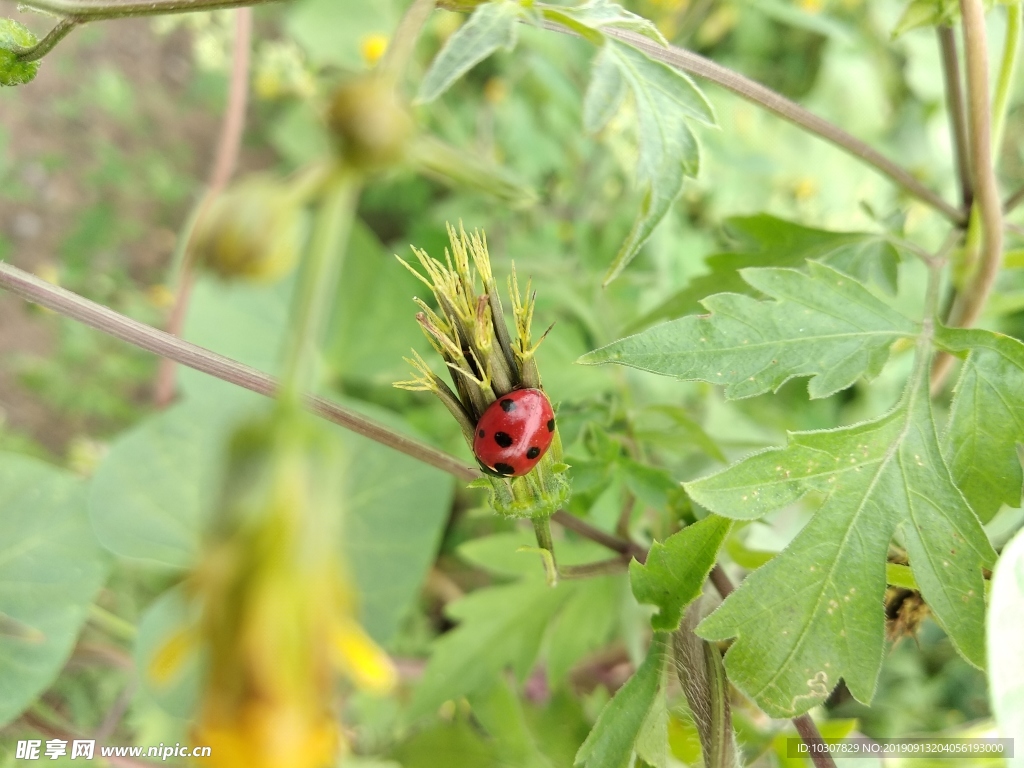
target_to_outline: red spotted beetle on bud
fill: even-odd
[[[527,388],[510,392],[492,403],[483,413],[476,426],[473,447],[474,453],[484,470],[498,476],[522,476],[531,471],[545,454],[552,442],[555,425],[553,409],[546,395],[538,389]]]

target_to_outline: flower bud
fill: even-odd
[[[260,281],[272,281],[286,274],[297,262],[305,238],[305,222],[299,203],[286,187],[267,177],[253,177],[231,188],[214,200],[199,219],[192,240],[193,253],[197,263],[226,278],[239,277]]]
[[[17,50],[35,46],[38,41],[35,35],[28,29],[22,25],[10,19],[0,19],[0,86],[15,86],[25,84],[34,79],[37,73],[40,62],[36,61],[22,62],[17,59]]]
[[[408,112],[397,96],[392,81],[372,75],[351,80],[341,85],[334,93],[327,114],[327,124],[337,143],[343,160],[354,168],[366,171],[384,168],[401,161],[405,156],[407,143],[413,133],[413,122]]]

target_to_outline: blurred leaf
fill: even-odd
[[[988,613],[988,658],[992,660],[988,677],[991,706],[1003,737],[1017,737],[1024,732],[1024,656],[1020,653],[1021,639],[1024,635],[1024,531],[1020,531],[1004,549],[992,575],[992,588]]]
[[[536,5],[544,12],[545,17],[561,22],[564,17],[593,30],[600,31],[605,27],[628,30],[645,36],[663,45],[667,45],[667,41],[653,22],[607,0],[589,0],[577,6],[557,6],[540,3]],[[567,24],[571,28],[575,25]]]
[[[475,718],[494,739],[503,762],[521,768],[555,768],[540,750],[528,726],[520,699],[507,681],[499,676],[495,684],[485,692],[469,697]]]
[[[506,203],[514,210],[533,206],[538,200],[537,192],[524,180],[505,167],[495,164],[476,154],[459,149],[430,136],[419,136],[411,148],[412,161],[418,170],[452,187],[479,191]]]
[[[824,495],[824,504],[785,550],[747,578],[697,630],[709,641],[737,637],[725,659],[730,679],[772,717],[792,717],[824,701],[841,676],[857,700],[868,704],[874,691],[883,649],[885,566],[890,541],[899,528],[922,595],[960,653],[975,666],[984,665],[984,581],[981,571],[996,557],[978,521],[955,486],[941,454],[930,409],[926,376],[918,376],[895,409],[879,419],[831,431],[790,433],[788,446],[758,453],[721,472],[685,485],[692,498],[711,510],[734,519],[753,519],[797,501],[810,492]]]
[[[684,528],[661,542],[653,542],[645,565],[634,560],[630,564],[630,581],[633,593],[638,602],[657,606],[660,610],[650,618],[654,630],[673,631],[678,628],[685,608],[700,595],[707,577],[715,563],[719,549],[732,524],[731,520],[715,515],[710,516]]]
[[[743,280],[776,301],[761,301],[739,294],[717,294],[702,301],[712,315],[680,318],[618,341],[581,357],[580,364],[616,363],[689,380],[700,380],[725,386],[726,398],[742,398],[777,390],[792,377],[811,376],[808,389],[811,398],[825,397],[852,385],[861,375],[869,378],[878,375],[888,358],[890,345],[896,340],[917,335],[920,325],[903,316],[860,284],[829,267],[811,261],[807,273],[789,269],[744,269]]]
[[[631,324],[628,330],[643,328],[658,321],[701,312],[701,300],[710,295],[725,292],[753,295],[757,292],[740,275],[745,267],[785,267],[804,268],[808,260],[822,262],[862,282],[874,284],[889,294],[895,294],[899,254],[883,237],[873,234],[833,232],[809,228],[765,214],[753,216],[729,218],[726,223],[727,232],[737,240],[737,250],[711,255],[704,260],[710,274],[695,278],[683,289]]]
[[[88,607],[101,586],[108,568],[90,530],[85,510],[85,485],[71,474],[34,459],[6,452],[0,462],[0,615],[7,630],[0,631],[0,727],[14,719],[51,684],[63,668],[88,613]]]
[[[186,401],[152,417],[119,436],[98,468],[89,487],[88,504],[92,525],[98,539],[110,551],[123,557],[146,560],[175,568],[188,568],[197,556],[204,524],[218,498],[221,473],[221,455],[228,428],[239,412],[220,404]]]
[[[621,471],[627,487],[641,503],[661,511],[676,509],[680,506],[680,501],[685,502],[685,495],[680,484],[665,470],[640,463],[623,457],[617,460],[617,465]]]
[[[142,686],[164,711],[180,719],[189,720],[196,716],[205,669],[205,659],[199,644],[190,645],[187,639],[179,643],[181,652],[176,668],[160,670],[168,676],[160,681],[154,675],[154,663],[158,655],[166,651],[169,641],[183,639],[181,634],[195,618],[189,615],[189,601],[182,585],[166,591],[148,606],[139,623],[134,653],[138,677]]]
[[[433,62],[423,79],[416,98],[417,102],[430,102],[437,98],[457,80],[478,63],[500,49],[513,50],[517,40],[517,24],[524,11],[519,4],[508,0],[493,0],[478,6],[469,19],[448,40]]]
[[[587,768],[626,768],[638,736],[659,691],[666,656],[667,636],[663,633],[656,633],[644,661],[636,672],[617,693],[601,712],[592,730],[576,755],[575,765]]]
[[[403,768],[454,768],[462,766],[476,768],[505,768],[495,745],[484,737],[479,728],[463,719],[453,722],[436,724],[417,732],[395,750],[391,756],[398,761]]]
[[[959,3],[955,0],[911,0],[893,31],[892,36],[897,37],[912,29],[924,26],[952,25],[960,18]]]
[[[543,636],[550,620],[573,591],[570,585],[563,584],[554,590],[541,580],[528,579],[515,584],[478,590],[447,606],[446,613],[460,625],[435,641],[429,663],[416,689],[411,707],[410,717],[417,718],[431,713],[445,701],[485,689],[507,668],[511,668],[519,680],[525,679],[535,662]]]
[[[620,607],[625,594],[625,578],[616,575],[585,579],[574,586],[574,593],[554,621],[549,638],[546,670],[549,683],[552,687],[557,687],[563,683],[574,666],[587,656],[606,647],[620,619]],[[557,553],[562,564],[560,543]]]
[[[614,39],[606,39],[595,61],[595,71],[601,73],[609,64],[603,59],[608,59],[619,71],[633,93],[637,114],[640,146],[636,172],[637,183],[645,190],[639,217],[605,277],[604,285],[613,281],[634,257],[666,214],[682,189],[684,176],[696,176],[699,166],[699,153],[697,141],[687,126],[686,119],[695,119],[710,125],[715,125],[714,113],[708,101],[688,76],[678,70],[651,59],[639,51]]]
[[[603,129],[620,108],[626,93],[626,83],[618,65],[612,56],[605,55],[603,51],[595,59],[583,103],[583,123],[586,130],[591,133],[596,133]]]
[[[1024,344],[1010,337],[983,330],[965,330],[941,328],[938,342],[953,352],[969,351],[958,381],[943,441],[943,451],[954,479],[982,523],[990,520],[1003,504],[1019,508],[1024,477],[1016,449],[1017,443],[1024,443],[1024,403],[1017,397],[1006,394],[1024,392]]]

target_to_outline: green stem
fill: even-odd
[[[1011,4],[1006,7],[1007,17],[1007,26],[1002,59],[992,104],[992,142],[993,152],[998,156],[1002,144],[1010,97],[1016,74],[1024,6],[1017,4]]]
[[[380,71],[389,73],[397,80],[401,77],[406,69],[411,58],[417,41],[427,20],[435,7],[435,0],[413,0],[403,16],[379,65]]]
[[[50,31],[47,35],[34,46],[16,51],[15,56],[18,61],[27,62],[39,60],[47,54],[77,26],[79,22],[71,18],[62,18]]]
[[[109,611],[95,604],[90,604],[88,614],[91,621],[111,635],[121,639],[134,642],[137,636],[137,628],[133,624]]]
[[[550,527],[550,518],[545,516],[532,519],[538,546],[542,551],[542,556],[549,586],[557,585],[559,575],[554,550]]]
[[[348,169],[341,169],[329,188],[317,211],[313,233],[294,298],[285,363],[281,380],[281,399],[285,404],[300,406],[303,392],[315,388],[315,362],[320,345],[324,324],[337,288],[340,268],[354,215],[359,188],[357,178]]]

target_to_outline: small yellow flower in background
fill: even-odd
[[[294,42],[272,41],[262,42],[255,57],[254,68],[253,88],[258,97],[264,100],[273,100],[291,96],[308,99],[316,93],[316,83],[313,75],[306,63],[301,49]]]
[[[383,56],[387,49],[389,43],[387,36],[377,33],[364,36],[360,42],[360,53],[365,63],[370,67],[375,66]]]
[[[818,195],[818,186],[815,179],[808,177],[803,177],[796,180],[792,186],[792,194],[797,201],[803,202],[812,199]]]
[[[499,77],[490,77],[487,81],[484,87],[483,94],[486,101],[491,104],[496,104],[500,103],[506,99],[508,94],[508,89],[504,80]]]
[[[174,292],[165,284],[155,284],[146,289],[146,296],[148,300],[153,306],[161,309],[165,309],[169,308],[173,305],[175,298]]]
[[[820,13],[823,9],[825,4],[823,0],[798,0],[798,5],[803,11],[814,14]]]
[[[192,735],[196,743],[210,746],[218,768],[321,768],[334,764],[344,744],[335,706],[337,670],[357,686],[380,694],[391,690],[397,678],[392,663],[356,622],[355,600],[338,553],[341,489],[338,467],[344,465],[334,444],[310,416],[285,409],[269,420],[239,429],[231,443],[227,473],[220,504],[199,562],[185,585],[200,615],[197,623],[172,635],[149,666],[155,681],[166,680],[193,647],[203,648],[209,657],[201,704]]]

